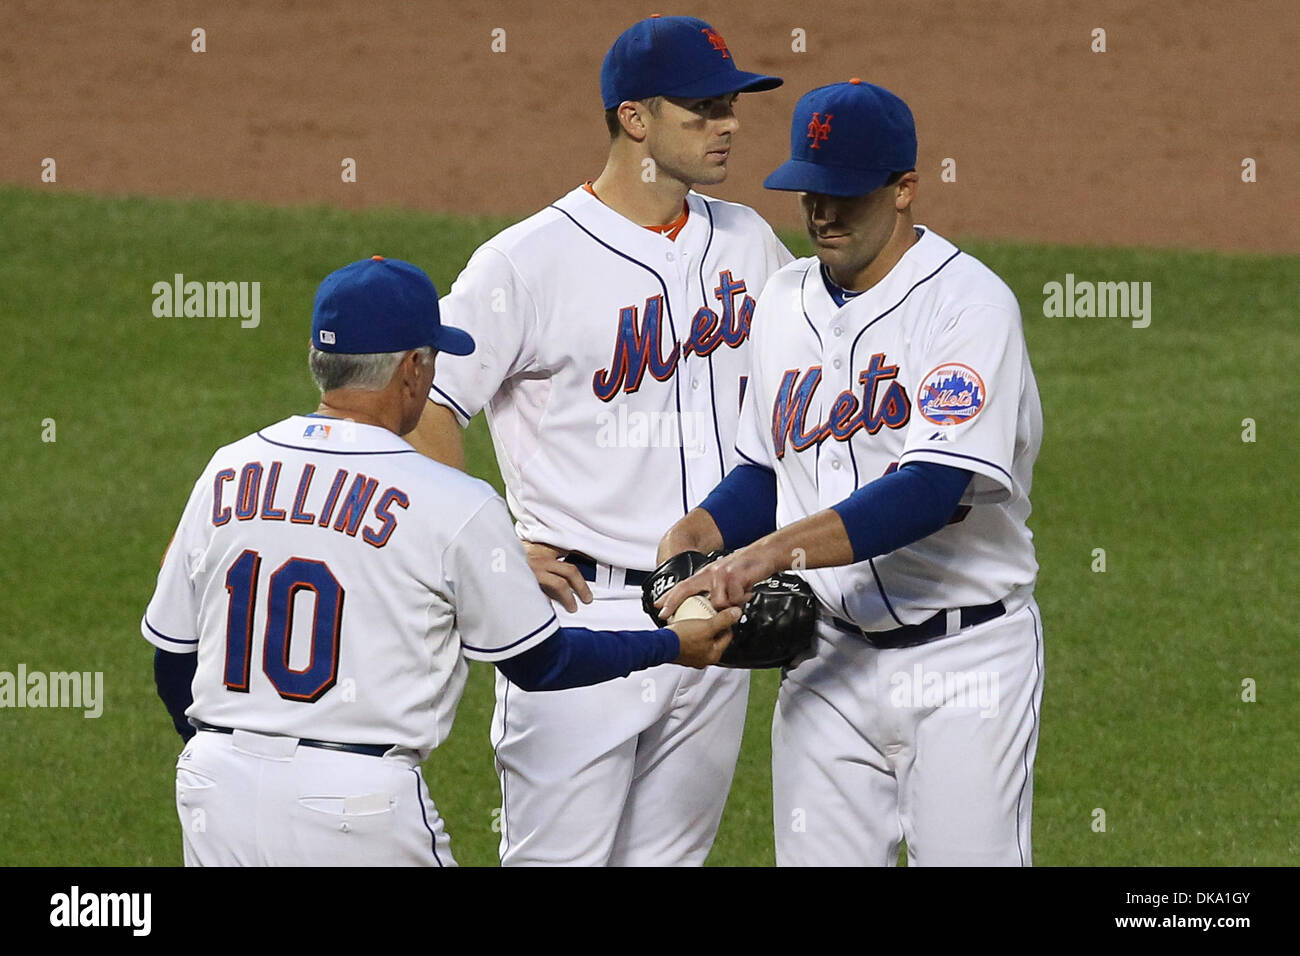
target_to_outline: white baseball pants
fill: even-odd
[[[669,664],[589,687],[549,692],[524,692],[497,674],[493,734],[503,799],[501,853],[503,865],[650,866],[702,865],[713,844],[731,784],[743,731],[749,684],[747,671],[715,668],[696,670]],[[556,607],[562,625],[621,630],[650,628],[651,624],[641,607],[639,588],[603,589],[592,585],[594,604],[581,606],[576,616]]]
[[[184,864],[190,866],[454,866],[448,837],[423,780],[415,752],[396,750],[379,757],[299,746],[296,739],[237,731],[232,734],[199,731],[186,745],[177,763],[176,801],[183,836]]]
[[[772,728],[775,839],[778,866],[895,866],[902,840],[906,840],[909,865],[971,866],[1028,866],[1031,862],[1032,789],[1043,683],[1042,619],[1032,598],[1016,611],[918,647],[878,650],[858,638],[819,622],[816,655],[787,671],[782,682]]]

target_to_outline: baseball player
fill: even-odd
[[[434,377],[434,353],[468,355],[475,345],[468,333],[440,324],[435,288],[425,274],[408,263],[375,256],[327,276],[315,297],[310,364],[323,397],[316,413],[290,417],[217,451],[193,488],[140,628],[156,650],[158,688],[182,736],[190,738],[177,764],[177,803],[188,865],[452,865],[447,834],[420,775],[420,763],[448,734],[471,659],[494,662],[509,679],[534,690],[572,687],[670,661],[697,667],[718,660],[736,613],[665,630],[605,634],[560,626],[528,567],[501,499],[484,483],[427,459],[398,436],[416,426]]]
[[[706,22],[690,17],[654,17],[635,24],[615,40],[602,65],[601,88],[611,140],[607,164],[599,175],[477,249],[443,304],[448,315],[472,330],[480,346],[474,356],[444,362],[414,444],[440,460],[463,467],[460,428],[484,408],[512,509],[534,571],[563,623],[613,629],[641,626],[640,591],[663,531],[695,505],[734,464],[735,432],[749,364],[748,344],[756,299],[765,282],[791,256],[752,209],[700,195],[691,186],[722,183],[736,131],[735,98],[741,92],[773,89],[781,79],[741,71],[723,38]],[[667,664],[626,680],[550,695],[531,694],[499,678],[492,734],[503,791],[501,853],[503,864],[650,865],[701,864],[712,846],[734,770],[747,705],[747,673],[713,668],[698,673]]]
[[[776,857],[781,865],[893,865],[904,838],[911,865],[1029,865],[1032,780],[1043,678],[1041,621],[1033,596],[1037,568],[1027,519],[1033,464],[1040,445],[1041,411],[1015,296],[993,272],[926,227],[914,224],[916,138],[912,115],[901,99],[880,87],[855,79],[812,90],[795,106],[791,158],[764,181],[767,188],[796,191],[817,256],[792,263],[771,279],[760,298],[754,330],[754,361],[737,444],[742,464],[664,538],[660,554],[736,548],[665,594],[660,607],[669,612],[688,594],[705,592],[717,608],[739,603],[755,582],[783,569],[801,570],[822,604],[814,649],[784,669],[772,731]]]

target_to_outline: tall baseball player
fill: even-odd
[[[718,608],[738,604],[754,584],[781,569],[801,570],[822,604],[814,649],[784,670],[772,732],[776,858],[783,865],[894,864],[903,838],[913,865],[1029,865],[1032,783],[1043,675],[1041,621],[1033,596],[1037,567],[1027,521],[1033,464],[1040,445],[1041,411],[1016,299],[994,272],[914,220],[916,141],[912,115],[901,99],[879,87],[855,79],[812,90],[795,106],[791,158],[766,179],[767,188],[796,191],[817,256],[792,263],[770,280],[757,306],[752,373],[737,443],[743,464],[664,538],[660,555],[724,547],[737,550],[681,582],[660,603],[669,612],[688,594],[705,592]]]
[[[663,530],[685,514],[733,466],[735,433],[749,363],[748,344],[755,301],[765,281],[791,257],[759,216],[747,207],[711,199],[690,187],[722,183],[738,122],[733,109],[737,93],[775,88],[780,79],[741,71],[722,37],[707,23],[691,17],[656,17],[636,23],[616,40],[604,59],[600,84],[612,142],[602,174],[479,248],[443,303],[448,315],[472,330],[481,347],[472,357],[444,362],[414,444],[440,460],[463,466],[460,430],[481,408],[485,410],[510,504],[533,569],[563,623],[614,629],[641,626],[640,592]],[[493,734],[503,798],[501,853],[504,864],[650,865],[701,864],[712,846],[734,770],[743,728],[748,682],[745,672],[714,669],[697,673],[669,665],[605,685],[548,695],[530,694],[498,678]]]
[[[375,256],[327,276],[315,299],[310,363],[323,397],[315,414],[291,417],[218,450],[195,485],[163,564],[141,631],[154,646],[158,689],[183,737],[191,737],[177,764],[177,800],[187,865],[453,865],[446,832],[420,775],[420,763],[448,734],[471,659],[493,661],[508,679],[536,691],[572,687],[670,661],[701,667],[718,659],[735,616],[678,624],[671,630],[606,634],[560,626],[531,573],[501,499],[484,483],[427,459],[399,437],[419,420],[434,374],[434,353],[465,355],[475,347],[469,334],[440,324],[435,287],[417,267]]]

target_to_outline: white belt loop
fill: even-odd
[[[946,637],[958,633],[961,629],[961,609],[950,609],[946,611]]]
[[[595,561],[595,571],[593,584],[600,587],[616,590],[631,586],[628,582],[629,571],[625,568],[612,566]]]

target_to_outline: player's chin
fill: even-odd
[[[724,182],[727,176],[727,158],[726,154],[719,156],[710,153],[705,163],[699,170],[695,182],[702,184],[710,185]]]
[[[814,240],[814,253],[822,264],[834,270],[847,264],[849,258],[841,247],[834,244],[829,244]]]

